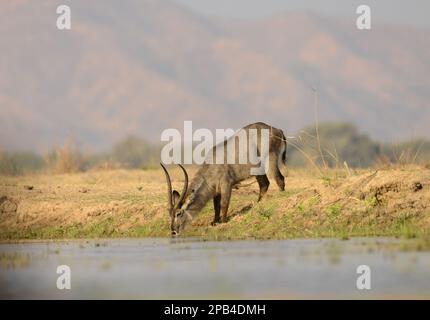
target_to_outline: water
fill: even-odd
[[[378,298],[430,298],[430,252],[404,252],[387,248],[390,244],[400,241],[395,239],[307,240],[206,242],[190,239],[116,239],[106,240],[55,242],[44,242],[0,245],[0,298],[73,299],[77,298],[120,299],[166,299],[170,298],[189,299],[233,298],[246,299],[326,298],[330,299],[347,298],[367,299]],[[371,269],[371,290],[358,290],[355,283],[360,275],[355,272],[358,265],[368,265]],[[58,290],[56,284],[58,276],[56,272],[59,265],[68,265],[71,269],[71,290]]]

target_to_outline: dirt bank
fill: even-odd
[[[272,183],[266,198],[261,203],[256,203],[258,188],[257,183],[249,184],[252,180],[245,182],[243,187],[234,191],[230,208],[230,219],[228,223],[210,227],[213,216],[212,202],[206,207],[185,234],[191,236],[198,236],[215,239],[228,238],[289,238],[296,237],[392,235],[412,237],[430,233],[430,170],[422,167],[408,167],[396,169],[364,170],[357,172],[329,170],[322,174],[314,174],[306,170],[290,170],[287,180],[286,192],[277,192],[276,184]],[[17,177],[0,177],[0,239],[20,239],[137,236],[169,236],[169,219],[166,210],[166,187],[162,170],[133,171],[116,170],[112,171],[99,171],[68,175],[44,175]],[[182,181],[181,173],[172,169],[176,185],[180,188]]]

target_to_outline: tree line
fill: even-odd
[[[331,167],[347,166],[353,168],[362,168],[388,164],[430,164],[430,140],[419,138],[395,142],[383,142],[372,139],[368,134],[361,132],[354,124],[342,122],[326,122],[319,124],[317,131],[315,126],[310,126],[298,131],[294,137],[288,139],[287,164],[291,167],[304,167],[311,164],[320,166]],[[69,173],[100,169],[109,169],[124,168],[128,169],[149,168],[158,166],[162,146],[137,136],[129,136],[115,143],[108,151],[93,153],[83,153],[77,144],[72,141],[68,141],[62,146],[53,148],[50,152],[43,154],[27,151],[6,152],[0,150],[0,175],[20,175],[39,172],[54,173]]]

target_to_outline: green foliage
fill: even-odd
[[[297,211],[302,214],[306,214],[310,212],[312,212],[314,206],[318,204],[320,201],[320,197],[317,195],[315,195],[299,203],[296,207]]]
[[[274,207],[268,206],[259,206],[256,210],[259,215],[267,219],[270,219],[273,214],[275,210]]]
[[[366,134],[360,133],[356,126],[350,123],[336,122],[327,122],[319,124],[319,140],[321,147],[321,152],[318,145],[318,141],[315,127],[311,126],[299,131],[298,135],[299,139],[293,143],[303,151],[301,152],[291,146],[288,150],[288,161],[289,165],[294,167],[306,165],[310,158],[317,166],[323,166],[325,162],[329,167],[343,167],[345,162],[351,167],[368,167],[378,164],[399,164],[430,163],[430,140],[418,139],[396,143],[383,143],[373,140]],[[307,155],[308,159],[303,158],[303,152]]]
[[[34,153],[30,152],[23,152],[1,153],[0,151],[0,175],[19,175],[36,172],[44,168],[44,162],[42,157]]]
[[[379,203],[377,198],[375,197],[377,196],[373,196],[368,198],[365,200],[367,206],[369,206],[371,208],[376,207],[378,204]]]
[[[114,162],[118,162],[122,167],[131,168],[139,168],[146,167],[152,164],[158,163],[160,155],[160,149],[150,143],[144,139],[132,136],[130,136],[120,141],[113,146],[111,154],[111,158]]]
[[[297,205],[297,209],[300,213],[304,213],[305,209],[305,204],[302,202],[301,202]]]
[[[307,127],[299,132],[300,138],[299,147],[315,161],[319,165],[323,165],[323,159],[330,167],[334,167],[340,165],[345,161],[352,167],[367,167],[371,165],[376,157],[380,152],[379,144],[374,142],[365,134],[359,133],[358,129],[353,125],[348,123],[336,123],[328,122],[319,124],[319,133],[321,148],[321,154],[319,150],[318,143],[315,127]],[[300,153],[295,149],[289,147],[290,155],[290,159],[289,163],[295,166],[303,166],[304,160]]]
[[[332,219],[336,218],[339,215],[341,211],[341,205],[338,203],[334,204],[333,204],[328,207],[327,208],[326,212],[329,218]]]

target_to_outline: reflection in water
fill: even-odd
[[[321,240],[248,241],[208,242],[191,239],[123,239],[91,241],[48,242],[0,245],[0,298],[141,298],[145,299],[168,298],[330,298],[430,298],[430,252],[405,252],[392,248],[400,240],[390,239],[360,239],[346,241],[325,239]],[[372,290],[361,291],[356,289],[357,265],[369,265],[372,271]],[[57,266],[65,264],[71,268],[72,280],[72,290],[60,290],[56,289]]]
[[[29,266],[31,261],[31,257],[30,253],[26,252],[25,253],[19,252],[1,252],[0,255],[0,268],[3,269],[7,269],[11,268],[13,269],[20,268],[24,268]]]

